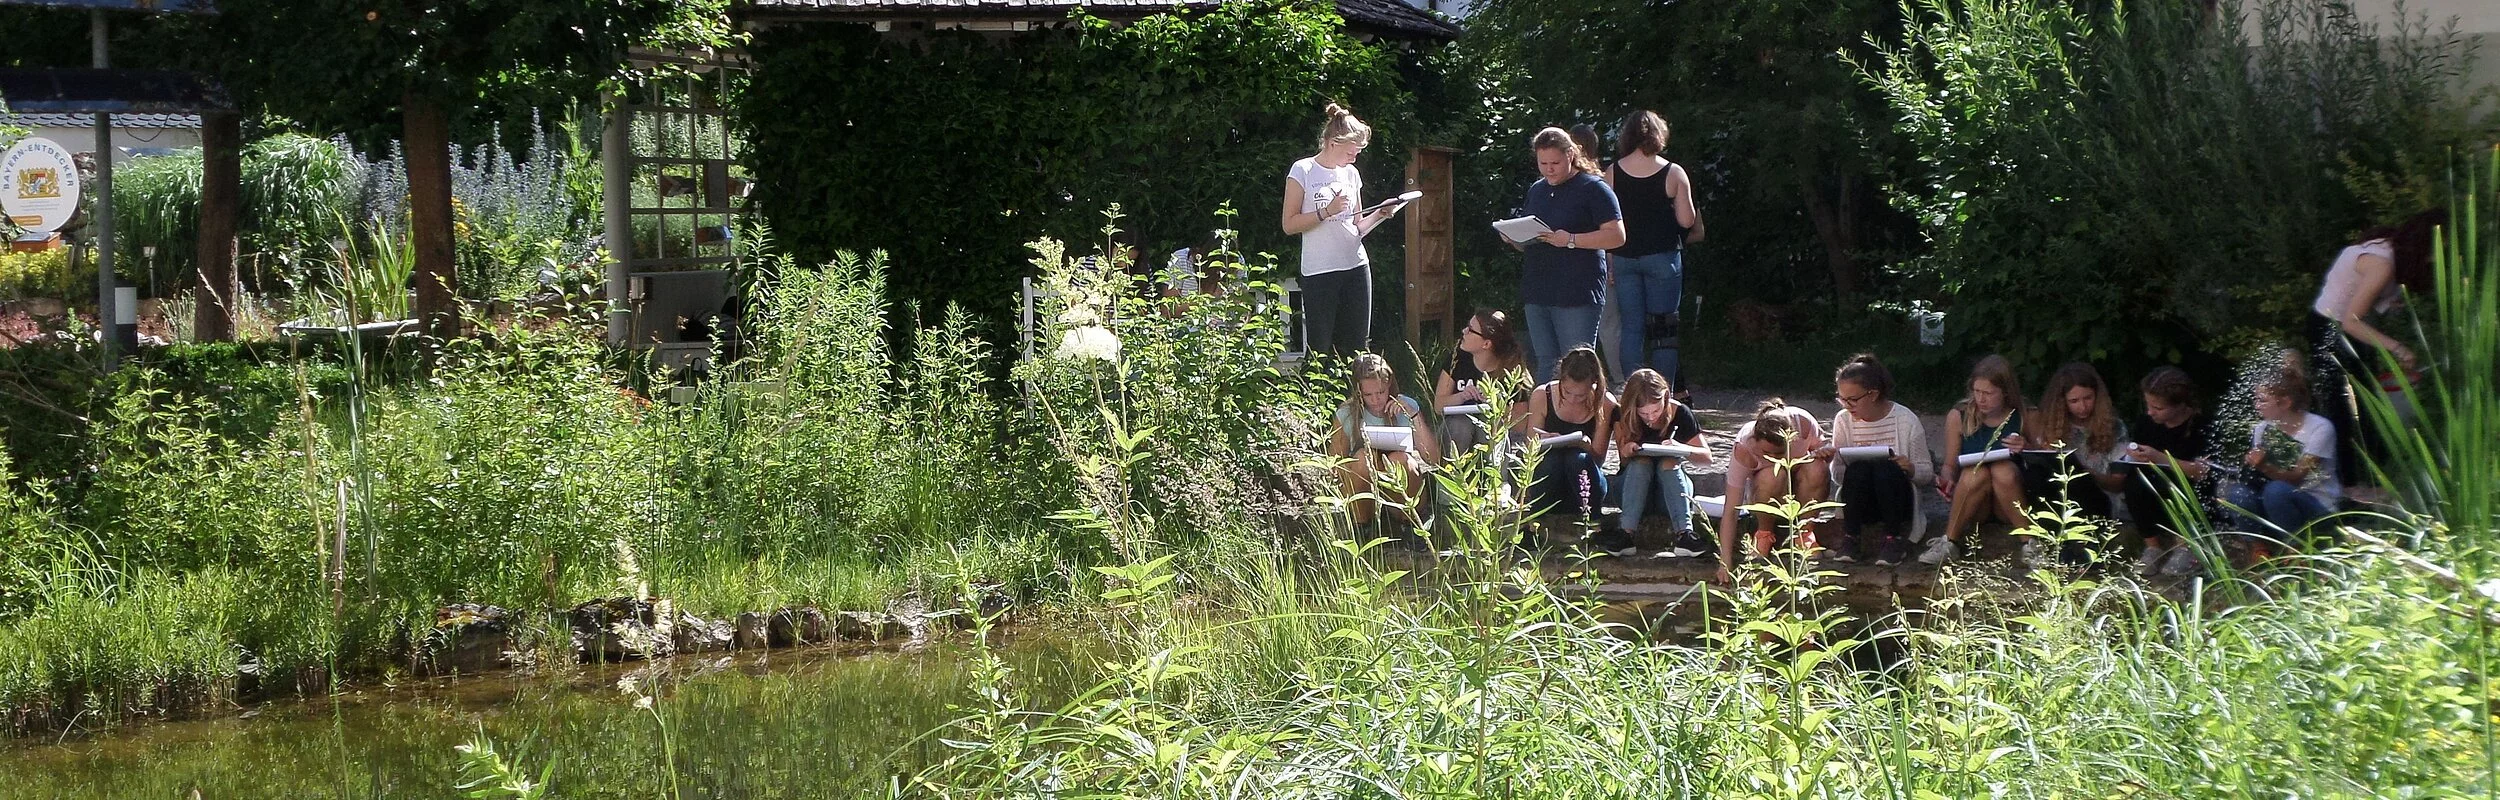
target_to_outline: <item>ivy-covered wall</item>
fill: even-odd
[[[1003,35],[936,31],[905,39],[851,24],[795,25],[759,32],[750,48],[758,67],[740,102],[758,182],[755,195],[779,247],[806,261],[823,260],[839,249],[889,251],[893,294],[932,313],[945,301],[959,302],[999,326],[1009,322],[1019,278],[1031,271],[1026,243],[1042,235],[1099,242],[1105,207],[1118,203],[1147,258],[1207,239],[1224,204],[1241,212],[1236,223],[1250,252],[1275,252],[1289,270],[1291,249],[1275,223],[1284,175],[1293,160],[1313,153],[1325,103],[1343,102],[1376,127],[1374,142],[1360,163],[1375,197],[1401,185],[1414,114],[1398,46],[1361,43],[1343,32],[1332,4],[1263,0],[1119,25],[1079,15],[1074,29]],[[1372,237],[1375,262],[1397,249],[1393,225]]]

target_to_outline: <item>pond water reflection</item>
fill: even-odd
[[[616,684],[629,674],[659,691],[675,742],[681,787],[686,798],[821,798],[877,793],[894,777],[938,755],[942,746],[922,735],[957,715],[949,706],[970,701],[970,644],[952,641],[917,651],[823,648],[723,658],[681,658],[663,665],[589,667],[552,673],[360,686],[333,697],[273,702],[224,718],[137,724],[95,735],[0,741],[0,796],[15,798],[187,798],[345,798],[460,798],[457,747],[483,729],[501,751],[534,775],[554,758],[550,798],[665,797],[668,783],[657,726]],[[1104,648],[1078,639],[1026,630],[999,646],[1021,689],[1039,703],[1054,704],[1092,685]]]

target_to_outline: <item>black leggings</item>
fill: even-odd
[[[2077,504],[2082,514],[2097,518],[2111,518],[2113,509],[2109,497],[2087,470],[2070,455],[2056,458],[2034,457],[2027,454],[2018,461],[2026,495],[2038,509],[2054,511],[2060,508],[2057,503],[2070,500]],[[2074,478],[2062,482],[2057,479],[2059,475],[2072,473]]]
[[[2194,486],[2180,487],[2166,468],[2146,466],[2130,467],[2132,473],[2127,479],[2123,495],[2126,506],[2135,523],[2146,536],[2164,536],[2177,538],[2184,526],[2173,518],[2164,498],[2182,491],[2187,493],[2186,501],[2192,507],[2201,502]]]
[[[2333,423],[2337,431],[2335,453],[2339,481],[2347,486],[2358,483],[2362,475],[2360,455],[2382,453],[2377,434],[2361,419],[2356,393],[2373,390],[2381,359],[2378,348],[2343,335],[2339,323],[2312,311],[2304,327],[2309,349],[2307,359],[2312,379],[2312,408]],[[2354,376],[2362,376],[2368,383],[2354,380]]]
[[[1843,507],[1843,531],[1853,540],[1859,536],[1866,524],[1872,522],[1886,524],[1890,536],[1906,536],[1915,520],[1916,510],[1913,481],[1892,459],[1868,459],[1848,463],[1843,474],[1840,497]]]
[[[1371,325],[1372,297],[1372,273],[1369,266],[1301,277],[1306,352],[1350,356],[1365,349]]]

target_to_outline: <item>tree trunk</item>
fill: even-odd
[[[211,113],[203,116],[202,143],[203,158],[200,211],[196,257],[199,284],[194,323],[195,338],[200,341],[231,341],[235,338],[234,309],[240,302],[240,287],[236,271],[237,234],[241,207],[239,158],[242,146],[237,113]]]
[[[412,91],[403,97],[403,137],[410,207],[411,238],[415,253],[415,310],[428,336],[444,342],[460,334],[460,322],[454,256],[454,225],[450,175],[448,113],[438,100]]]
[[[1810,172],[1799,177],[1799,188],[1810,219],[1825,250],[1827,263],[1835,295],[1846,298],[1855,295],[1859,289],[1859,266],[1856,256],[1856,177],[1849,175],[1836,176],[1839,187],[1836,198],[1822,192],[1822,181]]]

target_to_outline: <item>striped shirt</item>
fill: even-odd
[[[1886,415],[1875,421],[1863,421],[1845,410],[1836,415],[1832,428],[1834,444],[1838,447],[1889,445],[1899,454],[1907,457],[1914,469],[1913,480],[1920,482],[1932,480],[1934,467],[1928,439],[1922,423],[1915,413],[1898,403],[1891,403]]]

